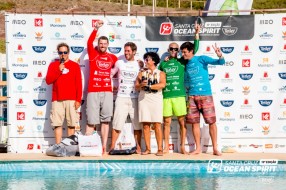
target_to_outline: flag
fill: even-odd
[[[252,6],[253,0],[211,0],[207,0],[204,10],[207,11],[217,11],[219,12],[211,13],[205,13],[204,16],[215,16],[234,15],[248,15],[251,13],[249,12],[239,12],[239,10],[251,10]],[[227,12],[227,10],[234,10],[231,12]]]

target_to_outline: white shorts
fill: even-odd
[[[141,125],[139,124],[138,113],[138,100],[139,99],[135,98],[117,97],[115,104],[115,110],[113,120],[113,129],[121,131],[126,121],[128,114],[130,115],[131,121],[135,130],[141,130]]]

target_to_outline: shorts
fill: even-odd
[[[137,98],[117,97],[116,101],[115,102],[115,110],[113,120],[112,126],[113,124],[113,129],[121,131],[124,125],[128,115],[129,113],[134,130],[141,130],[141,125],[139,124],[138,111],[138,100]]]
[[[187,111],[186,110],[186,98],[184,97],[178,97],[174,98],[169,98],[163,99],[163,116],[166,117],[170,117],[174,115],[177,116],[182,116],[186,115]]]
[[[206,124],[212,124],[216,122],[216,117],[214,104],[212,96],[189,96],[189,106],[188,113],[186,117],[186,122],[192,124],[196,123],[200,123],[200,113],[202,113],[204,119]]]
[[[87,119],[87,124],[92,125],[97,125],[101,123],[102,122],[110,122],[113,114],[113,93],[111,92],[91,92],[87,94],[87,105],[86,109]]]
[[[74,127],[79,126],[79,115],[75,109],[74,105],[75,101],[73,100],[65,100],[63,101],[53,101],[52,103],[52,107],[50,113],[51,124],[53,128],[53,129],[58,126],[62,126],[64,122],[65,118],[66,118],[68,127]]]

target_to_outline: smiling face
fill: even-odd
[[[107,51],[108,45],[109,45],[108,40],[104,39],[99,39],[98,44],[98,50],[103,53],[105,53]]]
[[[124,49],[124,53],[126,60],[131,61],[135,60],[134,59],[134,57],[136,53],[136,51],[132,51],[132,48],[129,46],[125,46]]]
[[[170,57],[172,58],[176,58],[179,50],[179,45],[176,43],[172,43],[169,45],[168,52],[170,53]]]
[[[193,50],[190,51],[186,48],[185,48],[181,50],[183,58],[186,60],[189,60],[194,56],[193,51]]]
[[[145,66],[149,69],[150,69],[155,66],[154,63],[155,63],[152,59],[152,58],[148,56],[144,61],[145,62]]]

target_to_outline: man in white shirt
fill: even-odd
[[[141,126],[138,119],[138,93],[135,89],[135,82],[140,69],[139,63],[134,58],[137,51],[137,46],[132,42],[127,42],[124,46],[124,53],[125,59],[117,61],[114,68],[112,70],[112,75],[118,74],[118,81],[119,83],[117,96],[115,104],[115,109],[113,119],[112,139],[111,143],[110,152],[115,148],[115,144],[129,114],[132,124],[134,128],[134,137],[136,142],[137,150],[136,152],[139,153],[141,152],[141,139],[142,131]]]

